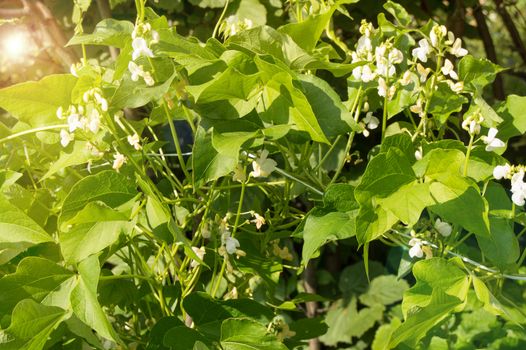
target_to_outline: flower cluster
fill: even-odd
[[[100,128],[102,115],[108,111],[108,102],[103,96],[102,90],[96,87],[85,92],[83,95],[82,103],[75,105],[70,105],[67,110],[64,110],[62,106],[58,108],[56,112],[57,118],[63,120],[67,120],[68,129],[62,129],[60,133],[61,145],[65,148],[69,143],[74,140],[74,134],[76,130],[81,130],[85,132],[89,132],[96,134]]]
[[[249,19],[245,18],[241,19],[236,15],[232,15],[227,17],[221,25],[220,30],[223,34],[225,38],[232,36],[244,30],[249,29],[253,27],[253,22]]]
[[[506,145],[504,142],[496,137],[498,130],[495,128],[491,128],[488,130],[488,134],[487,136],[483,136],[481,137],[482,141],[486,144],[485,150],[489,152],[501,149],[505,147]]]
[[[495,167],[493,171],[493,175],[495,179],[499,180],[505,178],[511,180],[511,184],[512,200],[514,204],[520,206],[524,206],[526,202],[526,183],[524,182],[525,168],[524,166],[511,166],[509,163],[504,165],[500,165]]]
[[[481,124],[484,120],[483,116],[479,113],[475,113],[470,115],[465,119],[464,119],[461,126],[465,130],[472,136],[480,134],[481,128]]]
[[[159,42],[159,36],[158,32],[152,29],[150,23],[142,23],[137,25],[132,33],[132,46],[133,50],[132,55],[132,61],[129,62],[128,67],[131,74],[131,79],[134,81],[138,81],[141,76],[147,85],[151,86],[156,83],[150,73],[144,70],[143,66],[135,63],[138,58],[142,56],[150,58],[155,56],[150,46]]]
[[[356,51],[351,53],[352,63],[365,62],[367,64],[356,67],[352,72],[354,78],[366,83],[377,80],[378,84],[378,95],[390,99],[393,97],[396,91],[395,84],[389,85],[390,80],[396,76],[396,65],[402,63],[404,59],[403,53],[399,50],[388,40],[383,42],[376,46],[374,44],[374,38],[375,30],[371,23],[369,23],[363,20],[359,31],[362,35],[359,39],[356,46]]]
[[[277,163],[273,159],[267,158],[269,153],[268,150],[263,150],[258,158],[255,159],[252,164],[253,170],[250,175],[254,177],[267,177],[275,170]]]

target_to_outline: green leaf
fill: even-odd
[[[416,310],[408,316],[406,320],[393,333],[388,347],[393,348],[403,342],[412,348],[416,348],[418,342],[430,329],[448,316],[457,306],[461,304],[461,300],[445,293],[440,289],[435,289],[432,293],[430,301],[425,307]]]
[[[164,335],[171,329],[175,327],[184,326],[184,323],[178,318],[174,316],[170,316],[168,317],[164,317],[158,320],[156,324],[152,328],[149,335],[149,339],[148,344],[146,348],[148,350],[169,350],[163,343],[164,339]]]
[[[347,212],[359,208],[359,204],[356,201],[354,194],[355,187],[351,185],[347,184],[331,184],[326,190],[324,194],[323,199],[324,207],[327,209],[333,210],[341,212]]]
[[[93,158],[92,152],[86,147],[87,143],[86,141],[74,141],[72,146],[60,150],[60,154],[58,159],[50,165],[48,171],[42,176],[41,180],[47,179],[58,172],[68,167],[87,163],[90,159],[94,159]]]
[[[192,155],[192,165],[193,171],[192,173],[194,185],[198,184],[202,181],[208,182],[229,174],[229,173],[233,171],[238,162],[237,161],[240,154],[231,154],[219,153],[213,146],[211,133],[207,133],[203,128],[199,126],[195,138]]]
[[[374,278],[371,282],[367,292],[359,296],[360,303],[373,307],[376,304],[389,305],[402,300],[403,294],[409,287],[408,283],[402,279],[398,280],[396,276],[392,275],[385,275]]]
[[[342,103],[340,98],[328,83],[321,79],[313,75],[299,75],[298,77],[304,90],[304,94],[311,106],[313,112],[316,117],[323,132],[329,138],[346,133],[352,130],[357,131],[361,129],[354,120],[351,114]]]
[[[485,257],[492,261],[497,266],[502,269],[508,268],[514,265],[519,258],[520,252],[519,242],[518,241],[514,231],[512,221],[502,218],[492,217],[489,219],[490,225],[490,233],[488,237],[477,236],[477,241],[480,248]]]
[[[169,89],[178,72],[174,71],[172,75],[166,80],[160,84],[150,87],[145,84],[132,81],[131,78],[126,78],[116,90],[114,95],[112,96],[110,104],[112,108],[118,109],[127,108],[137,108],[145,105],[154,100],[162,98]]]
[[[291,341],[305,340],[315,338],[321,336],[327,332],[328,328],[324,317],[320,316],[321,317],[309,318],[303,318],[295,321],[290,324],[290,330],[296,333],[291,337]]]
[[[327,26],[336,8],[334,5],[327,11],[320,14],[310,16],[305,20],[301,22],[287,24],[278,28],[279,32],[289,35],[300,47],[310,53],[315,47],[320,38],[320,37]]]
[[[192,349],[195,343],[199,341],[206,344],[210,342],[205,336],[196,330],[183,325],[172,328],[165,333],[163,340],[163,344],[174,349]]]
[[[97,289],[100,273],[100,268],[97,254],[92,256],[82,261],[78,266],[79,274],[77,278],[77,284],[71,293],[70,299],[73,312],[80,320],[93,329],[102,337],[118,342],[118,337],[111,325],[97,298]]]
[[[389,343],[390,339],[393,333],[401,324],[400,318],[394,317],[389,324],[384,324],[378,328],[376,332],[375,337],[372,343],[372,350],[390,350]]]
[[[228,100],[232,99],[235,105],[236,100],[243,100],[247,101],[256,95],[258,91],[260,78],[258,74],[247,75],[240,72],[235,68],[228,67],[224,72],[205,83],[201,85],[193,86],[191,85],[186,87],[186,90],[195,98],[195,102],[201,104],[224,100]]]
[[[429,103],[428,112],[437,118],[441,123],[445,123],[448,118],[450,114],[461,111],[463,104],[468,102],[467,98],[457,93],[452,91],[448,85],[444,83],[437,84],[437,88],[432,95]]]
[[[398,222],[398,217],[394,215],[391,211],[385,209],[381,206],[374,208],[370,204],[361,205],[357,218],[356,216],[356,234],[358,242],[362,244],[369,242],[379,237],[393,227],[394,224]]]
[[[61,74],[59,75],[50,75],[37,82],[27,82],[8,87],[0,90],[0,107],[6,110],[19,120],[28,124],[34,127],[64,123],[56,117],[56,111],[60,107],[67,109],[71,102],[71,93],[78,79],[69,74]]]
[[[455,298],[460,302],[465,302],[470,285],[470,277],[459,267],[463,264],[455,259],[447,260],[440,258],[430,258],[432,259],[421,260],[415,263],[413,267],[413,274],[416,280],[416,284],[404,293],[404,297],[402,305],[402,310],[406,318],[416,310],[425,307],[430,304],[434,292],[439,291]]]
[[[60,217],[59,222],[64,223],[71,219],[89,203],[99,201],[112,208],[115,208],[129,201],[137,195],[135,183],[122,174],[116,172],[112,170],[109,170],[85,177],[76,183],[64,200]]]
[[[258,54],[269,54],[283,62],[292,69],[305,67],[309,63],[316,61],[311,57],[302,49],[294,41],[290,36],[283,34],[268,26],[260,26],[242,32],[229,38],[226,43],[227,47],[232,46],[238,48],[242,48]]]
[[[275,335],[268,333],[265,326],[249,319],[235,318],[227,319],[221,324],[221,347],[225,350],[252,350],[256,349],[261,350],[285,350],[289,349],[285,345],[278,341]]]
[[[221,322],[224,320],[235,317],[235,318],[246,317],[259,322],[262,326],[272,320],[273,314],[271,310],[255,301],[248,299],[241,299],[224,301],[213,299],[206,293],[198,292],[191,294],[184,299],[183,304],[185,309],[192,318],[195,324],[200,331],[209,335],[219,337],[219,330]]]
[[[495,315],[503,315],[507,313],[500,303],[487,287],[482,280],[475,276],[473,276],[473,288],[477,297],[484,305],[484,309],[489,312]]]
[[[425,208],[436,203],[430,192],[430,185],[427,183],[420,183],[416,181],[402,186],[396,191],[385,198],[381,198],[377,200],[378,204],[391,212],[406,225],[412,226],[419,221],[422,212]]]
[[[490,236],[488,213],[489,215],[489,210],[487,202],[480,194],[480,192],[463,179],[459,177],[457,178],[453,177],[444,182],[433,182],[430,186],[431,195],[438,204],[429,207],[429,209],[450,223],[459,224],[467,230],[481,236]],[[466,210],[460,210],[457,208],[469,208]]]
[[[464,82],[465,90],[474,92],[476,91],[481,92],[484,87],[492,83],[498,73],[504,70],[504,69],[485,58],[478,59],[470,55],[467,55],[462,58],[458,64],[459,80]]]
[[[119,221],[126,221],[130,218],[122,212],[117,211],[107,205],[101,201],[94,201],[90,202],[83,208],[72,218],[65,222],[66,225],[82,224],[96,222]]]
[[[60,295],[59,286],[64,285],[67,290],[66,282],[72,278],[73,274],[72,272],[47,259],[38,257],[25,257],[18,265],[15,273],[3,276],[0,280],[0,289],[3,293],[0,293],[0,314],[10,314],[13,309],[18,302],[24,299],[31,299],[44,304],[55,306],[65,306],[66,309],[68,305],[57,305],[53,303],[54,295]]]
[[[526,131],[526,114],[523,112],[526,108],[526,96],[509,95],[504,103],[497,109],[497,113],[501,116],[504,121],[499,127],[498,137],[504,141],[505,141],[512,137],[524,134]]]
[[[67,231],[60,231],[59,236],[61,251],[65,261],[69,263],[73,263],[81,261],[86,258],[101,251],[117,241],[121,235],[131,230],[132,225],[126,221],[102,221],[75,225]]]
[[[0,332],[0,350],[40,350],[44,348],[52,331],[58,327],[69,315],[66,311],[58,307],[41,305],[30,299],[26,299],[17,304],[13,311],[13,313],[10,326],[5,330]]]
[[[70,39],[66,46],[83,44],[92,45],[99,45],[112,46],[123,49],[127,42],[131,40],[131,36],[134,26],[132,22],[107,18],[109,19],[104,19],[96,25],[92,34],[77,34]]]
[[[263,121],[275,124],[291,124],[295,126],[297,130],[304,131],[308,133],[313,141],[329,143],[320,125],[314,110],[306,95],[294,85],[293,77],[288,73],[282,72],[274,75],[271,80],[266,83],[261,98],[261,103],[258,107],[259,114]],[[321,118],[326,118],[326,115],[322,115]],[[320,111],[318,105],[316,110]]]
[[[351,300],[340,299],[333,303],[329,309],[326,316],[326,322],[329,327],[327,333],[319,338],[325,345],[334,346],[339,342],[351,343],[353,337],[360,337],[382,319],[384,309],[384,305],[376,304],[371,307],[367,307],[363,308],[358,311],[357,306],[357,300],[354,296]]]
[[[346,212],[331,212],[327,213],[321,210],[314,210],[307,218],[303,232],[303,238],[304,242],[302,252],[302,264],[306,265],[311,258],[313,257],[320,247],[330,241],[348,238],[356,235],[355,224],[355,219],[357,214],[357,210]]]
[[[387,1],[383,6],[385,10],[387,10],[390,14],[394,16],[394,17],[398,23],[400,25],[404,27],[408,26],[412,21],[411,17],[402,5],[399,4],[391,1]]]
[[[416,179],[415,175],[407,158],[401,154],[399,150],[395,148],[391,148],[385,153],[381,153],[371,159],[359,184],[355,190],[356,199],[361,203],[365,203],[369,201],[374,197],[386,197],[392,193],[396,192],[401,186],[412,182]]]
[[[12,204],[0,194],[0,264],[4,259],[8,260],[34,245],[47,242],[53,242],[52,237],[48,235],[46,231],[35,222],[27,215],[17,207]]]

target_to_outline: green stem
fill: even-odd
[[[245,180],[242,184],[240,196],[236,216],[233,227],[231,237],[234,237],[237,231],[241,214],[242,207],[244,199],[246,184]],[[219,287],[225,271],[228,257],[228,253],[226,252],[221,268],[220,272],[217,278],[215,286],[212,291],[212,297],[215,298],[217,291]]]
[[[348,139],[344,153],[344,156],[337,169],[335,174],[330,181],[329,185],[333,184],[337,179],[344,167],[348,155],[351,149],[354,138],[356,132],[352,131],[349,135]],[[361,96],[362,86],[360,86],[355,99],[351,108],[351,114],[355,113],[354,114],[354,120],[357,121],[360,113],[361,105]]]
[[[172,118],[171,118],[169,110],[165,102],[163,102],[163,107],[170,129],[175,146],[177,154],[178,159],[183,172],[186,178],[190,180],[191,179],[185,164],[184,160],[180,146],[179,140],[175,126]]]
[[[19,132],[0,139],[0,144],[2,144],[10,140],[15,139],[22,136],[48,130],[61,129],[67,128],[70,126],[67,124],[59,124],[57,125],[45,126],[31,129]]]
[[[226,13],[229,4],[229,0],[225,0],[225,5],[218,21],[215,26],[212,34],[212,38],[215,38]]]
[[[467,176],[468,168],[468,164],[472,148],[474,139],[474,134],[470,134],[470,139],[467,150],[465,160],[463,172],[463,176]]]

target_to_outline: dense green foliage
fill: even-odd
[[[136,21],[105,18],[88,33],[81,27],[92,2],[75,0],[72,11],[76,30],[68,45],[80,47],[84,55],[68,74],[57,74],[0,89],[0,106],[9,114],[0,125],[0,349],[302,349],[323,347],[330,349],[517,349],[526,345],[526,302],[523,288],[525,251],[520,237],[526,232],[524,167],[503,156],[508,144],[526,132],[525,97],[514,95],[494,104],[485,90],[504,69],[486,59],[470,56],[458,37],[431,19],[420,27],[402,5],[388,0],[375,14],[375,24],[363,19],[351,45],[336,35],[335,18],[352,14],[358,0],[288,2],[287,21],[277,1],[244,0],[236,2],[192,1],[196,14],[217,6],[220,19],[188,37],[188,24],[180,29],[157,12],[182,12],[183,2],[135,1]],[[114,61],[88,59],[88,48],[109,46],[120,49]]]

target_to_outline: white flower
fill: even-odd
[[[434,227],[438,232],[440,234],[445,237],[449,236],[452,232],[452,227],[449,223],[441,221],[438,217],[435,222]]]
[[[238,247],[239,249],[240,245],[240,244],[238,240],[232,237],[231,238],[231,233],[228,231],[224,231],[221,237],[222,244],[224,245],[227,252],[227,253],[231,255],[235,253]]]
[[[360,80],[366,83],[373,80],[375,78],[376,74],[372,72],[371,68],[367,65],[365,66],[359,66],[353,69],[352,73],[354,78],[357,80]]]
[[[498,180],[509,177],[509,176],[511,173],[511,166],[508,164],[504,164],[506,165],[499,165],[494,168],[493,173],[493,177]]]
[[[113,169],[114,169],[118,172],[119,170],[123,165],[126,161],[126,157],[118,152],[114,155]]]
[[[361,74],[361,80],[366,83],[371,81],[375,78],[376,74],[375,75],[367,64],[365,67],[364,65]]]
[[[367,128],[372,129],[376,129],[379,125],[380,122],[378,118],[376,118],[373,114],[373,112],[368,112],[363,120],[367,125]]]
[[[524,171],[525,170],[521,169],[519,171],[514,174],[513,175],[511,179],[511,190],[514,191],[519,191],[522,189],[524,182]]]
[[[392,48],[390,52],[388,57],[390,62],[394,64],[398,64],[402,62],[403,60],[403,55],[401,51],[395,48]]]
[[[130,72],[132,81],[138,81],[139,77],[141,77],[144,73],[142,66],[137,65],[137,64],[132,61],[130,61],[128,65],[128,69]]]
[[[525,191],[519,191],[512,193],[512,200],[514,204],[521,207],[525,205],[526,201],[526,194],[523,192]]]
[[[469,133],[473,135],[479,134],[481,129],[480,125],[477,121],[473,120],[469,123]]]
[[[128,135],[127,138],[128,143],[136,149],[134,150],[141,150],[142,148],[142,146],[140,144],[140,139],[138,134],[136,133],[132,135]]]
[[[246,176],[245,171],[242,165],[238,163],[234,169],[233,181],[241,182],[241,183],[246,181]]]
[[[427,77],[431,71],[431,69],[430,68],[426,68],[422,65],[419,62],[417,65],[417,71],[420,76],[420,80],[423,84],[426,81]]]
[[[464,83],[462,82],[456,82],[456,83],[450,80],[447,80],[447,83],[452,91],[457,93],[462,92],[462,91],[464,88]]]
[[[482,136],[481,138],[486,145],[486,146],[485,150],[489,152],[493,151],[497,149],[505,147],[506,144],[501,140],[495,137],[498,132],[499,131],[495,128],[490,128],[487,136]]]
[[[67,130],[63,129],[60,132],[60,142],[63,147],[66,147],[70,142],[74,140],[74,138],[73,134],[70,134]]]
[[[396,87],[394,85],[390,87],[388,87],[386,82],[381,76],[378,80],[378,92],[379,96],[384,97],[388,97],[386,98],[391,99],[394,95],[396,91]]]
[[[457,80],[458,80],[458,76],[456,72],[454,70],[454,66],[452,62],[448,59],[446,59],[444,63],[444,65],[441,69],[442,73],[447,76],[448,74],[452,79]]]
[[[411,247],[409,250],[409,256],[412,258],[422,258],[424,255],[424,253],[421,240],[416,238],[412,238],[409,242],[409,244]]]
[[[147,43],[145,39],[141,37],[136,37],[132,42],[132,46],[133,50],[132,55],[132,60],[136,60],[138,57],[143,56],[150,57],[154,57],[152,50],[149,48]]]
[[[92,117],[87,125],[88,129],[93,133],[97,133],[100,127],[100,119],[97,115],[97,117]]]
[[[151,33],[151,39],[150,43],[153,44],[155,44],[159,42],[160,41],[160,37],[158,32],[154,30],[152,30]]]
[[[67,119],[69,127],[69,132],[74,132],[76,129],[84,127],[83,126],[83,124],[80,119],[78,114],[71,114]]]
[[[102,111],[106,112],[108,109],[108,103],[106,99],[101,96],[98,92],[94,92],[94,96],[96,100],[100,106]]]
[[[77,66],[78,68],[77,64],[71,64],[70,68],[70,72],[73,76],[78,77]]]
[[[200,260],[203,260],[204,256],[206,253],[205,247],[203,246],[199,248],[195,247],[192,247],[193,252],[195,253]],[[194,260],[192,260],[190,264],[191,267],[193,268],[197,267],[200,263],[198,261]]]
[[[416,114],[424,113],[423,112],[422,104],[422,100],[423,99],[419,98],[416,103],[415,105],[410,106],[410,111]]]
[[[256,218],[250,221],[254,223],[255,223],[256,227],[258,230],[266,223],[265,218],[257,213],[253,213],[253,216]]]
[[[417,150],[416,150],[414,155],[415,155],[416,160],[421,160],[423,157],[423,153],[421,145]]]
[[[363,53],[372,51],[372,44],[370,38],[367,36],[361,36],[358,41],[356,48],[356,51],[359,53]]]
[[[142,66],[138,65],[134,62],[130,61],[128,65],[128,68],[131,74],[131,77],[132,81],[138,81],[140,76],[141,77],[142,77],[147,85],[150,86],[154,85],[155,83],[152,77],[149,72],[144,71]]]
[[[418,47],[413,49],[412,52],[412,56],[424,63],[428,62],[427,61],[428,56],[431,51],[431,48],[427,39],[422,39],[418,42],[419,46]]]
[[[468,51],[465,49],[461,47],[461,39],[459,38],[457,38],[454,42],[450,51],[451,53],[457,57],[462,57],[466,55],[467,55]]]
[[[60,119],[64,119],[63,111],[63,107],[61,106],[57,109],[56,114],[57,118]]]
[[[519,172],[515,173],[511,179],[511,185],[512,199],[513,203],[519,206],[524,206],[526,199],[526,183],[524,183],[524,169],[520,169]]]
[[[145,80],[146,85],[151,86],[152,86],[156,83],[149,72],[144,72],[143,76],[144,82]]]
[[[267,177],[275,170],[277,163],[272,159],[267,159],[268,154],[269,154],[268,150],[263,150],[260,156],[256,160],[252,162],[253,170],[250,174],[254,177]]]
[[[401,80],[400,78],[400,83],[402,86],[406,86],[412,82],[411,77],[411,73],[408,69],[403,75]]]
[[[432,29],[430,33],[430,37],[431,43],[433,47],[437,48],[439,43],[442,38],[446,36],[447,32],[447,28],[445,26],[441,25],[435,25]]]

